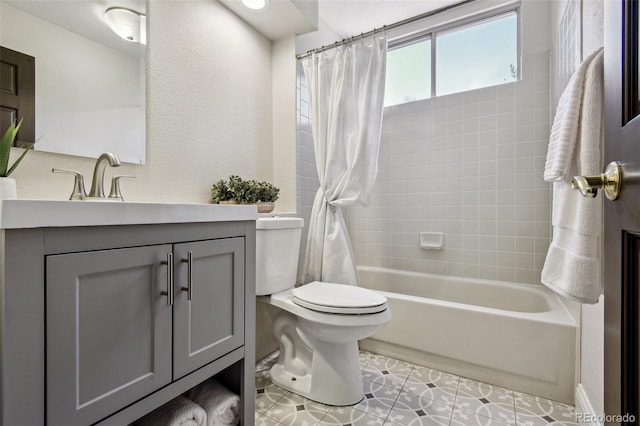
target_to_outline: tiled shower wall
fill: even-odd
[[[296,82],[297,88],[297,141],[296,145],[297,155],[297,216],[304,218],[305,226],[302,233],[298,273],[298,282],[302,282],[302,268],[306,252],[306,247],[308,231],[308,225],[311,213],[314,198],[319,186],[318,176],[315,164],[315,157],[313,147],[313,141],[310,118],[309,95],[301,64],[298,61]]]
[[[550,238],[550,185],[541,180],[549,134],[549,54],[545,53],[523,59],[522,81],[385,108],[377,180],[368,207],[347,208],[346,215],[357,264],[414,271],[500,280],[532,284],[540,282],[540,273]],[[318,187],[309,122],[306,87],[299,71],[298,141],[298,212],[308,221],[314,194]],[[419,232],[444,232],[443,250],[424,250],[419,248]]]

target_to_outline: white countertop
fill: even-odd
[[[95,201],[26,200],[16,199],[12,200],[0,200],[0,229],[9,229],[55,227],[122,225],[174,223],[207,222],[238,221],[257,220],[258,216],[256,207],[252,205],[183,204],[165,203],[107,202]]]

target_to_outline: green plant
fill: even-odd
[[[211,203],[217,204],[221,201],[227,201],[232,199],[232,194],[227,181],[221,179],[217,182],[212,185],[211,191],[212,195],[211,199]]]
[[[261,201],[268,202],[273,202],[278,198],[279,190],[280,189],[265,181],[245,180],[236,175],[231,175],[228,180],[220,180],[212,185],[211,191],[212,193],[211,203],[219,203],[222,201],[234,201],[245,204],[254,204]]]
[[[22,122],[22,120],[16,124],[15,120],[7,130],[0,141],[0,177],[8,177],[17,167],[29,151],[26,148],[24,151],[16,161],[9,167],[9,160],[11,149]]]
[[[257,197],[260,201],[265,202],[275,202],[279,197],[279,193],[280,189],[268,182],[258,182],[258,193]]]

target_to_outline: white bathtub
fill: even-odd
[[[573,405],[576,380],[576,359],[578,326],[557,297],[543,286],[523,285],[477,279],[451,277],[362,266],[358,268],[361,286],[378,291],[388,298],[392,319],[388,325],[370,338],[360,342],[361,348],[429,367]]]

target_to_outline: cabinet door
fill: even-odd
[[[48,256],[46,263],[46,336],[47,352],[46,370],[47,426],[67,426],[91,424],[171,382],[171,339],[172,313],[166,297],[160,293],[167,289],[167,265],[160,264],[172,250],[171,244],[144,247],[87,252]]]
[[[244,340],[244,238],[230,238],[174,245],[176,293],[174,307],[174,347],[173,370],[175,380],[241,346]],[[191,252],[192,288],[192,300],[188,301],[188,292],[184,290],[188,287],[189,252]]]

